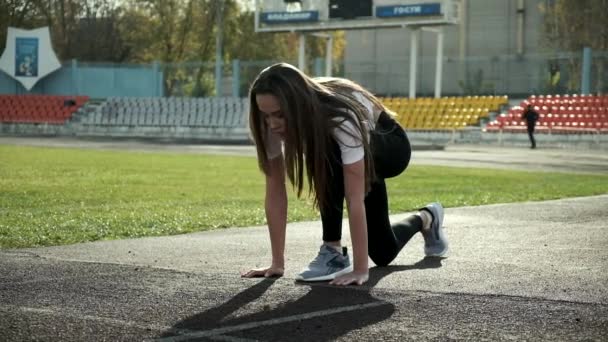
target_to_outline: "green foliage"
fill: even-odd
[[[20,2],[18,1],[0,1],[0,51],[4,51],[6,42],[7,32],[8,26],[26,29],[33,29],[43,23],[44,16],[37,1]]]
[[[94,61],[146,63],[157,61],[164,63],[183,63],[200,62],[201,68],[193,71],[194,79],[202,82],[196,92],[204,93],[204,73],[208,72],[202,65],[215,60],[215,42],[218,31],[217,22],[218,13],[222,13],[223,43],[223,59],[228,62],[233,59],[250,60],[295,60],[297,55],[297,35],[292,33],[254,33],[254,14],[248,1],[234,0],[58,0],[51,1],[31,0],[26,2],[14,1],[0,1],[0,51],[4,48],[7,27],[11,26],[28,29],[50,25],[53,46],[61,60],[77,59],[83,62]],[[325,44],[323,40],[310,38],[308,42],[309,60],[325,53]],[[344,33],[334,33],[334,59],[341,59],[344,46]],[[164,82],[169,92],[178,80],[169,74]]]
[[[192,90],[189,94],[193,97],[207,97],[213,95],[214,88],[215,86],[215,82],[210,73],[206,73],[200,78],[194,79],[194,85]]]
[[[0,48],[5,44],[7,26],[30,29],[49,25],[55,52],[62,61],[76,59],[82,62],[149,63],[159,61],[163,70],[164,93],[168,96],[209,96],[215,93],[215,71],[208,66],[216,61],[216,38],[219,32],[218,15],[222,17],[222,59],[224,63],[224,73],[230,73],[231,60],[252,61],[266,61],[263,65],[250,66],[241,72],[240,94],[246,94],[250,83],[261,69],[276,61],[294,62],[297,58],[298,36],[293,33],[256,33],[254,29],[254,13],[245,0],[57,0],[52,1],[32,0],[22,3],[18,1],[0,2]],[[308,61],[325,54],[325,39],[310,37],[307,41]],[[345,42],[344,32],[334,32],[334,60],[342,59]]]
[[[0,248],[10,248],[57,245],[99,240],[178,234],[203,230],[264,224],[264,180],[253,157],[218,156],[210,155],[64,149],[0,146]],[[387,180],[391,213],[412,211],[428,202],[438,200],[448,207],[497,203],[542,200],[608,193],[608,175],[580,175],[556,173],[544,173],[541,178],[535,173],[517,171],[418,166],[413,164],[403,175]],[[307,199],[297,200],[290,191],[289,221],[315,220],[318,216]]]
[[[462,90],[465,95],[471,95],[494,94],[494,85],[490,82],[484,81],[484,72],[481,68],[473,72],[468,72],[466,80],[460,80],[458,83]]]
[[[0,51],[4,50],[4,45],[6,41],[6,31],[9,26],[25,29],[33,29],[49,25],[54,50],[57,54],[60,60],[78,59],[82,61],[96,61],[123,62],[127,60],[130,52],[130,47],[119,30],[124,18],[122,8],[113,0],[30,0],[28,1],[0,1]]]
[[[555,0],[550,2],[544,2],[539,5],[541,11],[544,15],[542,45],[554,51],[562,51],[581,52],[584,47],[589,47],[596,51],[608,51],[608,26],[605,21],[608,16],[608,0]],[[577,58],[570,58],[567,65],[570,75],[567,86],[569,92],[576,91],[580,88],[580,80],[581,60]],[[605,80],[605,73],[608,68],[608,60],[604,58],[594,59],[594,67],[599,77],[595,78],[594,88],[600,93],[605,92],[608,88],[608,84],[604,84]]]
[[[604,51],[608,50],[608,27],[605,21],[608,14],[608,0],[555,0],[550,2],[545,2],[539,5],[542,14],[544,12],[544,42],[546,46],[558,48],[567,51],[579,51],[584,47],[590,47],[595,50]]]

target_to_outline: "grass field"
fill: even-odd
[[[264,224],[263,195],[264,183],[262,174],[258,170],[255,158],[213,155],[86,150],[11,146],[0,146],[0,248],[13,248],[56,245],[98,240],[177,234],[219,228],[258,225]],[[412,165],[404,174],[388,181],[391,213],[411,211],[431,201],[441,201],[446,207],[554,199],[608,193],[608,175],[580,175],[557,173],[544,173],[503,170],[475,169]],[[306,199],[296,201],[290,193],[289,221],[311,220],[319,218]]]

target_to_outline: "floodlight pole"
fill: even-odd
[[[435,98],[440,98],[441,96],[442,77],[443,55],[443,50],[444,32],[443,27],[437,27],[437,50],[436,63],[435,86]]]
[[[304,33],[299,33],[299,50],[298,63],[298,67],[302,72],[306,72],[305,70],[305,66],[306,62],[305,57],[306,36]]]
[[[581,94],[586,94],[586,95],[590,94],[591,74],[592,56],[592,52],[590,47],[584,47],[583,50],[581,80]]]
[[[312,36],[313,36],[326,39],[326,45],[325,68],[325,76],[327,77],[331,77],[332,75],[332,63],[333,55],[332,57],[333,49],[333,35],[329,34],[317,33],[313,33]]]
[[[333,54],[332,56],[333,50],[333,37],[332,35],[328,35],[326,43],[326,76],[331,78],[332,74],[332,64]]]
[[[254,27],[256,32],[257,32],[260,26],[259,18],[259,14],[258,11],[261,11],[261,7],[259,1],[260,0],[255,0],[254,3]]]
[[[218,0],[216,4],[217,25],[216,44],[216,49],[215,72],[215,97],[221,97],[222,87],[222,56],[223,34],[223,0]]]
[[[410,64],[409,92],[409,98],[416,98],[416,72],[418,49],[418,41],[420,29],[417,27],[411,28]]]
[[[435,67],[435,77],[434,98],[441,98],[442,78],[443,60],[444,30],[442,25],[437,27],[422,28],[423,30],[435,33],[437,34],[436,64]]]

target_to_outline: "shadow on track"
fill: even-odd
[[[168,331],[163,334],[160,338],[169,338],[173,337],[177,340],[188,340],[223,339],[232,340],[241,339],[267,341],[311,341],[324,341],[333,340],[350,332],[389,319],[395,311],[394,305],[375,297],[370,293],[380,280],[394,272],[441,267],[441,258],[425,258],[412,265],[376,267],[370,268],[370,280],[363,286],[353,286],[341,287],[331,286],[326,283],[305,283],[295,282],[296,286],[310,288],[305,295],[293,301],[287,301],[268,310],[269,305],[257,304],[262,307],[259,312],[231,318],[230,316],[242,308],[255,302],[276,282],[278,278],[263,278],[254,285],[239,293],[223,304],[192,316],[177,323]]]

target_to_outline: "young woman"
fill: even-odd
[[[387,192],[384,179],[398,175],[407,167],[411,154],[410,144],[405,132],[379,100],[368,91],[354,82],[335,78],[312,79],[290,64],[280,63],[266,68],[257,77],[250,90],[250,129],[256,145],[259,166],[266,177],[265,207],[272,252],[271,266],[242,273],[242,277],[281,276],[284,272],[284,253],[287,213],[286,175],[300,196],[306,186],[322,216],[323,242],[318,255],[295,279],[302,281],[328,281],[334,285],[364,284],[368,279],[368,255],[377,266],[387,266],[415,233],[422,232],[425,240],[425,254],[431,256],[443,256],[447,251],[447,242],[442,231],[443,209],[439,203],[431,203],[414,215],[392,225],[389,221]],[[343,208],[344,200],[347,206],[353,254],[352,266],[346,249],[341,243]]]

